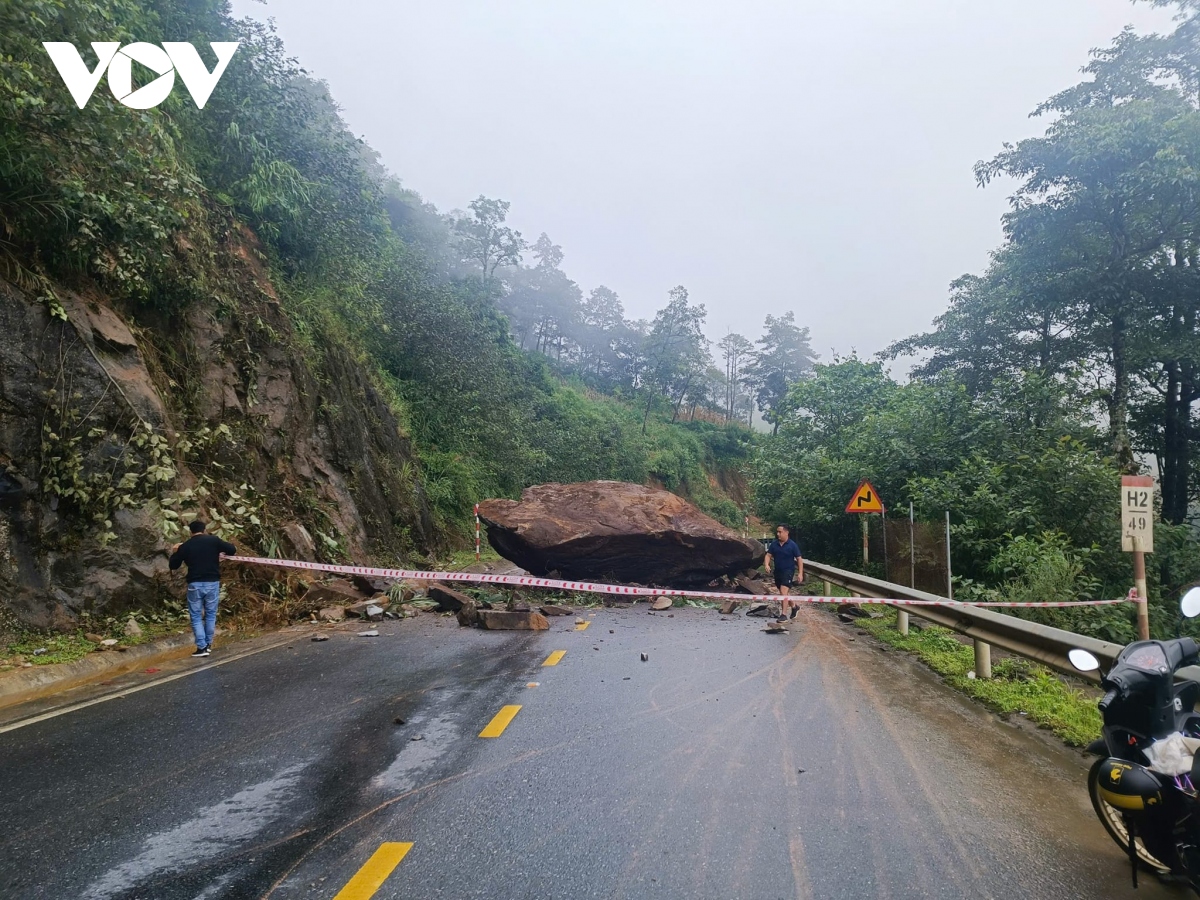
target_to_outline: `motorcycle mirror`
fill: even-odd
[[[1200,587],[1193,587],[1183,596],[1180,606],[1182,615],[1188,618],[1193,618],[1200,615]]]
[[[1077,669],[1084,672],[1094,671],[1100,668],[1100,663],[1094,655],[1087,651],[1079,648],[1069,650],[1068,657],[1072,665]],[[1197,602],[1200,603],[1200,595],[1198,595]]]

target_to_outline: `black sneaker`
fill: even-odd
[[[207,653],[211,653],[214,649],[212,644],[209,644],[205,649]]]
[[[794,607],[791,611],[789,617],[790,619],[794,619],[798,612],[799,607]]]
[[[788,622],[787,618],[781,615],[775,619],[775,622],[780,624]]]
[[[210,655],[210,650],[207,646],[203,648],[199,648],[190,656],[195,657],[206,657]]]

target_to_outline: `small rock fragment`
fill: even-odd
[[[99,635],[92,633],[87,633],[85,636],[86,639],[93,643],[99,644],[103,643],[104,639],[101,635]]]
[[[124,630],[124,634],[131,637],[137,637],[142,635],[143,631],[135,619],[131,616],[125,625]]]
[[[394,724],[399,725],[405,725],[405,719],[401,717],[396,717],[394,720]]]
[[[642,662],[648,661],[648,653],[644,652],[640,654],[640,658]]]
[[[420,741],[424,740],[423,735],[418,734],[418,735],[411,736],[410,741]]]
[[[573,614],[574,610],[568,607],[554,604],[547,604],[540,607],[541,613],[546,616],[564,616]]]
[[[364,631],[358,633],[358,636],[363,636],[372,637],[380,635],[378,629],[371,629]]]
[[[335,622],[339,622],[345,620],[346,612],[344,607],[336,606],[331,606],[320,609],[317,614],[317,618],[322,621]]]
[[[47,648],[39,648],[34,651],[34,655],[37,656],[43,655],[47,653]]]
[[[314,642],[318,642],[330,640],[328,635],[319,634],[321,635],[315,635],[310,639]]]
[[[107,647],[111,647],[115,646],[120,642],[116,639],[108,638],[109,639],[104,639],[100,642],[102,646]]]
[[[478,608],[475,601],[465,597],[461,606],[455,615],[460,626],[467,627],[476,627],[479,623],[479,617]]]
[[[671,608],[673,601],[671,597],[667,596],[663,596],[655,599],[651,604],[651,609],[658,611],[665,610]]]

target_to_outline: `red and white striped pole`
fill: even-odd
[[[480,560],[480,529],[479,506],[477,502],[474,506],[475,524],[475,552],[477,564]]]

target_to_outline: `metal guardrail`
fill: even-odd
[[[1099,672],[1081,673],[1070,664],[1066,654],[1073,648],[1082,648],[1096,656],[1106,672],[1124,645],[1104,641],[947,599],[939,596],[834,567],[806,560],[804,564],[806,573],[865,597],[907,599],[939,602],[945,606],[897,607],[909,614],[1026,658],[1032,659],[1061,672],[1099,682]],[[1199,681],[1200,667],[1178,673]]]

